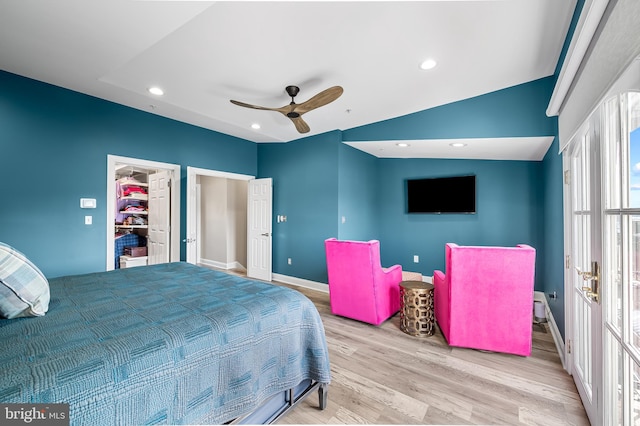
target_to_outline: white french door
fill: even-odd
[[[602,317],[599,293],[600,283],[600,266],[602,262],[602,249],[600,217],[600,153],[598,141],[599,125],[597,117],[593,116],[582,128],[570,144],[564,158],[570,176],[564,179],[569,185],[569,196],[566,200],[570,213],[570,252],[567,262],[567,281],[570,285],[566,296],[570,303],[567,316],[571,318],[568,334],[570,354],[568,368],[573,377],[587,414],[592,424],[600,424],[599,420],[602,416],[602,376],[601,369],[603,357],[601,339]]]
[[[608,425],[640,425],[640,92],[626,92],[608,99],[602,107],[603,130],[602,141],[604,155],[603,162],[604,185],[603,189],[604,209],[603,216],[605,265],[604,290],[604,337],[605,369],[604,373],[605,389],[604,423]]]
[[[570,347],[568,369],[573,376],[591,423],[595,425],[640,425],[640,92],[631,91],[616,95],[606,100],[594,113],[565,151],[564,158],[570,174],[570,255],[567,274],[571,289],[568,310],[571,320],[567,331]]]

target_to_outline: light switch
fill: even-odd
[[[96,208],[96,199],[90,198],[81,198],[80,201],[80,207],[83,208]]]
[[[87,225],[91,225],[92,223],[92,216],[85,216],[85,224]]]

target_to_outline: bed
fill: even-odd
[[[0,320],[0,366],[0,403],[69,403],[71,425],[195,424],[252,423],[272,422],[302,399],[317,392],[319,409],[324,409],[330,376],[329,360],[323,325],[317,310],[310,300],[297,291],[180,262],[49,279],[50,300],[47,315]]]

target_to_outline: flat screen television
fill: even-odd
[[[430,213],[434,214],[449,213],[458,213],[471,214],[476,213],[476,182],[475,175],[469,175],[467,176],[441,177],[435,178],[411,179],[407,180],[407,209],[408,213]]]

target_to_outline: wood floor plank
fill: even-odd
[[[407,335],[399,329],[399,314],[377,327],[331,314],[328,294],[321,292],[289,286],[300,291],[313,301],[322,317],[327,338],[333,377],[329,389],[327,414],[317,409],[317,401],[306,401],[296,408],[292,414],[281,419],[280,424],[464,424],[555,425],[589,425],[588,420],[572,379],[563,368],[547,324],[533,324],[533,348],[531,357],[526,357],[449,347],[438,328],[434,336],[422,338]]]
[[[378,327],[330,314],[329,294],[281,283],[273,283],[296,289],[308,297],[317,307],[324,324],[332,371],[332,381],[328,388],[328,407],[319,411],[317,398],[310,397],[303,401],[290,413],[279,421],[280,424],[391,424],[490,425],[590,425],[572,379],[562,367],[548,324],[533,324],[532,356],[528,357],[450,347],[437,327],[434,335],[426,338],[409,336],[399,329],[399,313]]]

